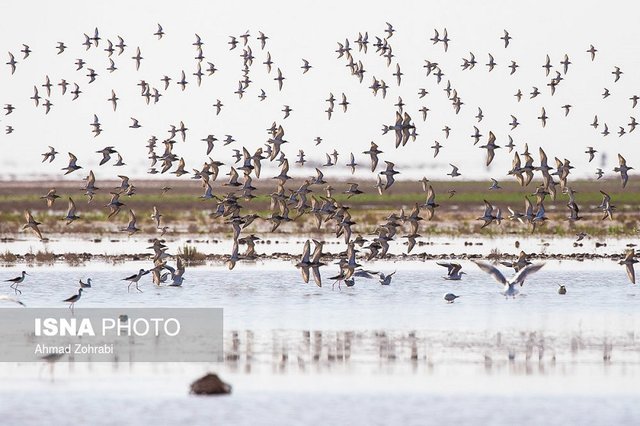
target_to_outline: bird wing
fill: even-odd
[[[484,200],[485,206],[484,216],[487,217],[491,216],[493,210],[493,206],[486,200]]]
[[[447,268],[447,275],[451,275],[452,273],[456,268],[456,266],[457,264],[445,262],[436,262],[437,265],[442,266]]]
[[[503,285],[507,285],[508,282],[502,273],[494,266],[486,262],[480,261],[473,261],[481,270],[487,273],[493,277],[496,281]]]
[[[69,198],[68,207],[68,211],[67,216],[74,216],[76,212],[76,206],[74,202],[70,196]]]
[[[435,200],[435,192],[432,187],[433,186],[429,185],[427,195],[427,200],[426,204],[433,204]]]
[[[515,283],[522,285],[528,276],[536,272],[542,268],[546,264],[544,263],[535,264],[529,265],[522,269],[516,274],[512,280]]]
[[[626,161],[624,157],[622,155],[618,154],[618,158],[620,166],[622,166],[626,165]]]
[[[310,240],[306,240],[304,245],[301,263],[309,263],[310,251]]]
[[[314,280],[317,286],[320,287],[322,286],[321,277],[319,267],[315,266],[311,268]]]
[[[452,267],[453,267],[451,271],[449,272],[452,274],[457,275],[462,268],[462,267],[463,266],[458,263],[452,263]]]

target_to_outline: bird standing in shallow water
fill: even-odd
[[[71,310],[73,315],[74,310],[74,306],[76,302],[80,300],[83,289],[79,288],[77,294],[70,297],[64,300],[63,302],[70,303],[69,307]]]
[[[138,284],[139,280],[145,275],[150,272],[144,269],[140,269],[137,274],[134,274],[127,277],[122,280],[129,281],[130,283],[128,286],[128,293],[130,290],[131,285],[135,284],[135,288],[140,292],[143,292],[139,289]]]
[[[23,293],[18,289],[18,285],[22,283],[25,279],[25,276],[30,275],[23,271],[22,271],[20,276],[10,279],[4,281],[7,282],[11,282],[10,288],[14,289],[14,290],[16,294],[21,293],[19,294]]]

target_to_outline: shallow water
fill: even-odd
[[[432,262],[369,262],[366,268],[387,272],[398,271],[390,286],[380,286],[376,280],[358,279],[354,288],[332,289],[327,277],[337,272],[337,265],[323,266],[324,287],[304,283],[291,262],[273,261],[238,264],[232,272],[221,266],[188,267],[183,288],[154,287],[146,276],[141,285],[142,293],[128,291],[122,277],[148,266],[148,261],[109,265],[95,262],[76,268],[63,265],[30,268],[21,299],[29,306],[64,306],[61,300],[76,292],[77,279],[91,277],[94,285],[84,293],[78,307],[207,306],[224,308],[226,362],[217,364],[115,364],[57,363],[52,370],[38,363],[0,364],[0,418],[12,423],[34,423],[40,418],[27,415],[34,400],[51,409],[46,415],[53,421],[66,421],[66,412],[80,404],[77,420],[114,424],[139,416],[143,424],[193,423],[284,424],[296,419],[296,424],[440,424],[445,423],[532,424],[637,424],[640,419],[640,340],[640,290],[628,282],[624,269],[611,260],[550,261],[525,284],[519,297],[507,300],[499,293],[500,287],[470,262],[461,262],[467,274],[459,283],[441,279],[445,269]],[[188,397],[188,383],[208,371],[215,371],[234,386],[233,395],[220,398]],[[441,298],[447,291],[463,296],[453,304],[446,304]],[[1,279],[13,277],[22,266],[0,271]],[[557,284],[567,285],[567,295],[557,295]]]
[[[512,327],[545,330],[585,330],[614,331],[637,326],[640,291],[628,282],[624,268],[611,260],[550,261],[521,288],[522,295],[514,300],[507,300],[499,294],[501,287],[471,262],[460,261],[466,274],[461,281],[448,281],[441,279],[446,269],[436,265],[435,261],[417,262],[367,262],[367,269],[389,273],[398,270],[390,286],[380,286],[377,280],[357,279],[355,287],[336,286],[327,278],[339,272],[336,264],[322,267],[323,287],[304,283],[292,261],[260,261],[252,263],[239,263],[232,272],[223,266],[188,267],[183,288],[153,286],[149,274],[140,281],[141,293],[135,291],[127,292],[127,283],[121,279],[143,267],[149,267],[149,262],[130,262],[114,265],[93,263],[78,267],[57,266],[28,268],[31,274],[20,287],[24,291],[21,300],[29,306],[38,307],[66,306],[59,301],[74,293],[79,279],[93,278],[93,288],[86,291],[77,307],[160,306],[197,306],[220,307],[225,308],[225,328],[230,329],[362,330],[373,329],[403,330],[426,329],[499,330]],[[441,297],[448,291],[463,296],[453,304],[445,304]],[[16,276],[23,266],[0,271],[0,279]],[[569,293],[563,297],[557,294],[558,283],[566,285]],[[512,272],[508,268],[501,268],[508,277]]]

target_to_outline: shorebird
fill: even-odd
[[[434,216],[435,212],[435,209],[440,205],[435,202],[435,198],[436,194],[431,185],[429,185],[427,193],[427,199],[424,205],[423,205],[427,210],[428,214],[427,216],[427,220],[431,220]]]
[[[59,153],[51,146],[49,146],[49,151],[42,154],[43,158],[42,162],[49,161],[49,163],[53,162],[55,160],[55,156]]]
[[[453,178],[457,177],[461,175],[458,171],[459,170],[458,167],[452,164],[449,165],[452,167],[452,171],[449,173],[446,174],[450,176]]]
[[[61,219],[67,221],[66,225],[67,225],[71,224],[74,220],[81,218],[76,214],[77,212],[76,206],[75,204],[71,197],[69,197],[68,200],[68,208],[66,216]]]
[[[22,294],[22,292],[18,289],[18,285],[22,283],[25,279],[25,276],[30,275],[24,271],[22,271],[20,276],[13,278],[5,280],[3,281],[7,282],[11,282],[10,288],[14,289],[14,291],[17,295],[18,293]]]
[[[623,260],[617,262],[621,265],[625,265],[626,270],[629,281],[633,284],[635,284],[635,273],[634,264],[639,262],[635,258],[635,250],[630,248],[627,252]]]
[[[454,303],[455,299],[459,298],[461,296],[458,296],[452,293],[448,293],[444,295],[444,300],[448,303]]]
[[[279,91],[281,91],[283,86],[283,81],[285,78],[283,76],[281,71],[280,68],[277,68],[277,77],[273,79],[279,82],[278,83]]]
[[[301,259],[295,266],[300,269],[304,283],[309,283],[310,274],[308,273],[312,272],[315,282],[318,287],[322,286],[321,278],[319,270],[320,266],[325,265],[319,261],[322,255],[322,248],[324,243],[314,240],[313,240],[315,248],[313,254],[311,253],[310,240],[307,240],[304,245],[303,252]]]
[[[156,223],[156,228],[159,229],[160,229],[160,220],[162,216],[162,214],[160,214],[156,206],[154,204],[153,208],[153,212],[151,216],[150,216],[152,220]]]
[[[385,161],[386,165],[386,169],[378,174],[383,175],[386,177],[386,182],[384,190],[388,189],[392,186],[395,181],[394,177],[395,175],[401,173],[395,170],[394,171],[395,164],[391,162],[387,161]]]
[[[304,74],[306,74],[312,67],[309,63],[309,61],[305,59],[302,59],[303,63],[304,64],[300,67],[304,70],[303,73]]]
[[[500,209],[498,209],[496,215],[493,214],[494,208],[491,203],[486,200],[484,200],[485,207],[483,216],[476,219],[479,220],[483,220],[484,224],[481,226],[481,230],[490,224],[495,221],[499,224],[502,219],[500,213]]]
[[[38,227],[41,223],[36,221],[29,210],[25,210],[24,215],[25,219],[27,223],[23,225],[23,230],[28,228],[33,230],[39,238],[40,240],[44,239],[41,232]]]
[[[11,72],[12,76],[15,72],[16,68],[16,66],[18,63],[15,59],[14,55],[13,54],[9,52],[8,54],[10,58],[10,59],[6,64],[10,66],[11,68]]]
[[[163,36],[165,34],[161,25],[158,22],[157,26],[158,28],[157,30],[153,35],[157,36],[159,41]]]
[[[514,298],[519,292],[515,285],[522,285],[528,276],[534,273],[543,267],[544,263],[533,264],[525,267],[518,272],[510,279],[506,279],[502,272],[492,265],[486,262],[472,260],[480,269],[489,274],[499,283],[503,286],[503,290],[501,293],[506,297],[510,297]]]
[[[131,285],[135,284],[135,288],[140,292],[142,292],[143,291],[139,289],[138,284],[139,280],[145,275],[149,273],[150,271],[144,269],[140,269],[137,274],[134,274],[127,277],[122,280],[129,281],[130,283],[128,286],[128,293],[130,290]]]
[[[628,167],[626,163],[626,160],[622,155],[618,154],[619,166],[620,167],[616,167],[612,170],[615,172],[619,172],[621,177],[622,188],[625,188],[626,185],[628,180],[628,170],[632,170],[634,168],[632,167]]]
[[[358,195],[363,193],[364,192],[358,189],[359,184],[355,183],[349,183],[350,186],[348,190],[344,191],[343,194],[348,194],[347,199],[348,199],[355,195]]]
[[[488,142],[484,145],[483,145],[478,148],[486,149],[487,153],[486,166],[489,166],[493,160],[495,155],[495,149],[497,149],[501,147],[495,144],[495,142],[496,138],[493,132],[491,130],[489,133],[489,138]],[[456,177],[454,176],[452,175],[452,177]]]
[[[57,198],[60,198],[60,196],[56,195],[56,189],[52,187],[45,196],[41,196],[40,199],[44,199],[47,203],[47,207],[52,207],[54,203]]]
[[[438,141],[435,141],[434,144],[430,148],[434,149],[434,153],[433,158],[436,158],[439,153],[442,146]]]
[[[386,275],[384,273],[380,272],[379,275],[379,281],[381,285],[389,285],[391,284],[392,276],[398,271],[394,271],[393,273]]]
[[[82,281],[82,279],[79,280],[80,289],[81,288],[91,288],[92,286],[92,279],[90,278],[88,278],[86,283]]]
[[[96,151],[96,153],[101,153],[103,157],[100,162],[99,164],[100,166],[106,164],[111,158],[111,154],[117,153],[113,146],[108,146],[99,151]]]
[[[140,230],[136,226],[136,222],[137,220],[135,215],[132,209],[129,209],[129,220],[128,224],[126,228],[121,228],[121,231],[126,232],[130,235],[134,234],[136,232]]]
[[[427,185],[430,181],[425,177],[427,176],[422,176],[424,177],[420,180],[418,181],[420,182],[422,186],[422,190],[425,192],[429,191],[428,190],[428,185]]]
[[[509,45],[510,41],[512,38],[513,37],[510,37],[509,33],[505,28],[504,32],[504,36],[499,38],[504,41],[505,47],[506,49]]]
[[[182,258],[178,256],[177,259],[177,263],[175,269],[167,265],[163,266],[170,271],[172,282],[168,285],[171,287],[181,287],[185,279],[183,276],[185,272],[185,266]]]
[[[558,287],[559,286],[558,290],[558,294],[563,295],[567,293],[566,287],[564,285],[560,285],[559,283]]]
[[[61,169],[66,171],[65,175],[69,174],[77,170],[82,168],[83,167],[77,165],[77,157],[73,154],[70,152],[68,153],[69,157],[69,162],[67,167]]]
[[[585,232],[580,232],[576,234],[577,240],[576,238],[576,242],[579,242],[583,240],[584,238],[589,236],[590,235]]]
[[[603,195],[603,199],[599,207],[597,208],[601,208],[603,211],[604,215],[601,220],[605,220],[607,218],[613,220],[612,214],[614,209],[615,209],[615,206],[611,205],[611,198],[608,194],[601,190],[600,189],[600,193]]]
[[[83,289],[79,288],[77,294],[70,297],[64,300],[63,301],[63,302],[70,303],[69,307],[71,310],[73,314],[74,311],[74,304],[80,300]]]
[[[349,163],[346,164],[346,166],[351,168],[351,173],[354,174],[357,166],[359,165],[355,162],[354,154],[352,153],[350,153],[350,159]]]
[[[462,276],[466,272],[461,271],[462,267],[459,263],[451,262],[452,263],[446,262],[436,262],[437,265],[442,266],[447,268],[447,275],[442,277],[446,280],[461,280]]]
[[[363,154],[369,154],[371,159],[371,172],[374,172],[377,167],[378,163],[378,154],[384,153],[378,149],[378,145],[371,141],[371,145],[369,150],[368,151],[364,151]]]

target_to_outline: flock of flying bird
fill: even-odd
[[[150,137],[147,144],[150,175],[170,173],[177,178],[187,176],[201,184],[203,193],[199,198],[214,201],[211,218],[224,220],[232,228],[233,248],[225,261],[231,270],[238,261],[256,259],[255,242],[260,238],[245,231],[256,220],[269,221],[273,233],[282,225],[304,216],[312,219],[317,229],[334,226],[336,238],[343,238],[347,249],[339,255],[339,272],[330,280],[352,286],[356,277],[378,278],[383,285],[390,284],[392,275],[361,269],[356,247],[368,249],[366,261],[387,256],[390,242],[400,236],[407,241],[407,253],[415,248],[421,222],[433,220],[439,206],[433,186],[426,177],[419,182],[426,196],[424,204],[415,203],[408,215],[403,209],[386,217],[375,229],[374,237],[368,241],[352,229],[356,224],[347,205],[333,197],[337,191],[324,179],[324,168],[339,166],[339,152],[326,153],[326,162],[296,188],[288,187],[290,164],[283,145],[288,144],[283,125],[275,122],[269,127],[267,143],[253,151],[244,146],[234,149],[233,162],[217,195],[213,186],[225,164],[210,157],[217,141],[226,146],[236,142],[231,134],[220,140],[211,133],[200,139],[206,159],[201,167],[188,169],[184,158],[173,152],[178,141],[186,142],[189,128],[181,121],[169,126],[167,135]],[[506,148],[513,156],[512,168],[505,173],[527,188],[537,174],[542,179],[533,193],[535,203],[525,194],[522,212],[509,206],[507,219],[535,229],[547,220],[544,202],[562,195],[568,196],[568,221],[573,222],[583,219],[568,176],[574,167],[568,159],[555,158],[555,167],[550,166],[546,151],[539,147],[537,164],[527,144],[518,151],[511,135],[507,135],[508,144],[499,147],[494,131],[489,131],[485,141],[479,126],[485,116],[479,106],[471,136],[472,145],[486,151],[485,167],[492,163],[497,149]],[[338,42],[336,53],[354,78],[363,83],[366,71],[363,60],[372,53],[386,63],[397,87],[402,87],[404,73],[394,54],[393,37],[396,29],[388,22],[383,34],[370,41],[368,32],[358,34],[357,39]],[[278,67],[267,48],[269,38],[262,32],[253,35],[248,31],[238,36],[229,36],[229,50],[241,49],[242,69],[235,94],[241,99],[250,93],[258,46],[264,71],[273,77],[273,90],[282,91],[291,76]],[[147,104],[160,102],[163,93],[177,86],[182,91],[214,75],[218,68],[204,56],[204,39],[195,34],[195,70],[190,78],[183,69],[176,80],[166,74],[155,83],[142,80],[137,83]],[[58,86],[62,97],[68,92],[77,100],[103,72],[78,57],[75,61],[77,71],[86,70],[86,86],[64,79],[56,83],[45,75],[43,84],[34,84],[31,100],[48,114],[54,106],[54,86]],[[171,281],[172,286],[182,285],[185,266],[181,257],[169,255],[162,240],[156,239],[150,248],[154,250],[153,267],[124,278],[137,289],[141,278],[150,272],[156,285]],[[102,49],[109,64],[105,71],[112,73],[118,70],[116,60],[124,54],[123,61],[132,61],[137,72],[145,60],[141,47],[131,48],[120,35],[116,41],[102,38],[97,27],[92,35],[84,34],[84,49]],[[277,164],[280,170],[271,180],[277,184],[271,195],[271,215],[244,214],[241,203],[256,198],[253,180],[261,179],[262,164],[267,161]],[[398,97],[392,122],[382,125],[382,138],[391,133],[395,139],[388,149],[399,149],[418,138],[417,125],[402,98]],[[369,170],[377,179],[372,189],[382,195],[393,186],[399,173],[394,162],[385,161],[382,171],[377,167],[383,152],[373,140],[363,154],[369,156]],[[321,286],[320,268],[324,254],[322,242],[315,240],[313,253],[310,241],[306,241],[301,259],[296,265],[306,283],[312,277]],[[445,67],[434,60],[425,60],[425,76],[445,86],[444,91],[456,115],[466,107],[453,83],[445,78]],[[486,263],[476,262],[479,267],[505,286],[505,296],[515,296],[515,284],[522,284],[528,275],[540,269],[543,264],[519,266],[515,277],[508,281],[497,268]],[[542,66],[551,97],[558,91],[571,69],[570,57],[566,53],[559,65],[553,64],[548,54]],[[120,198],[135,196],[136,187],[125,174],[119,174],[120,185],[110,190],[109,219],[115,218],[126,205]],[[7,64],[11,75],[28,66],[32,50],[24,43],[20,56],[10,51]],[[500,224],[503,218],[501,209],[485,199],[481,228]],[[124,158],[114,145],[96,151],[101,157],[99,165],[125,166]],[[330,121],[337,106],[346,114],[351,105],[346,94],[328,94],[326,118]],[[100,189],[93,170],[89,170],[82,188],[89,204]],[[618,153],[618,166],[612,170],[620,175],[622,189],[626,188],[631,168],[623,156]],[[373,96],[386,97],[391,88],[384,79],[373,76],[370,88]],[[613,220],[614,205],[610,196],[602,190],[600,209],[603,219]],[[436,31],[430,41],[447,52],[452,41],[446,29]],[[42,240],[46,240],[32,211],[26,210],[24,229],[30,229]],[[82,170],[82,162],[72,152],[68,152],[68,163],[62,170],[66,176]],[[69,226],[81,217],[75,202],[69,194],[67,212],[63,218]],[[154,205],[151,218],[162,238],[168,230],[159,209]],[[120,229],[130,235],[139,231],[136,214],[128,207],[128,223]],[[358,183],[350,183],[343,192],[348,199],[365,193]],[[89,123],[95,141],[104,132],[98,115]],[[470,56],[462,59],[461,69],[472,71],[479,63],[471,51]],[[624,259],[631,282],[635,282],[633,267],[635,253],[631,250]],[[42,156],[42,163],[54,163],[59,153],[52,145]],[[52,187],[42,198],[50,209],[60,197]],[[448,279],[461,279],[460,264],[448,263]],[[345,166],[353,173],[361,166],[352,151]],[[634,131],[637,121],[631,116],[631,123],[618,129],[619,137]],[[543,106],[537,118],[543,128],[551,118]],[[499,66],[493,54],[489,53],[486,67],[490,73]],[[307,161],[304,149],[299,149],[295,164],[303,168]],[[116,112],[120,101],[114,89],[107,101]],[[300,76],[315,69],[309,60],[302,59]],[[506,29],[500,39],[507,50],[513,39]],[[61,58],[66,58],[68,46],[59,41],[56,48]],[[612,83],[618,82],[625,73],[614,66]],[[458,166],[451,164],[450,179],[462,176]],[[225,104],[219,99],[212,105],[216,114],[220,114]],[[437,157],[444,146],[435,140],[432,157]],[[492,178],[488,191],[501,191],[499,182]],[[267,98],[267,90],[261,88],[256,91],[260,103]],[[136,131],[144,126],[132,116],[130,128]],[[291,116],[293,109],[284,104],[282,121]],[[510,125],[512,132],[522,123],[512,114]],[[598,151],[588,146],[585,152],[591,162]],[[5,116],[15,114],[16,106],[5,104]],[[597,49],[591,45],[586,54],[595,62]],[[160,24],[154,34],[159,41],[166,35]],[[13,289],[26,278],[25,273],[11,281]],[[429,108],[422,106],[417,112],[427,121]],[[420,100],[430,93],[424,87],[417,91]],[[511,60],[510,74],[516,73],[520,65]],[[544,95],[535,86],[529,99]],[[590,126],[597,130],[600,126],[597,114]],[[570,115],[572,105],[563,105],[564,116]],[[81,292],[67,300],[72,306],[80,297]],[[445,125],[443,138],[448,139],[452,129]],[[515,95],[518,103],[525,97],[521,89]],[[608,124],[603,122],[603,137],[610,133]],[[634,108],[640,98],[634,94],[630,99]],[[178,260],[175,268],[166,263],[173,257]],[[6,125],[6,134],[16,131],[12,125]],[[597,180],[605,174],[601,169],[596,169]],[[312,150],[323,142],[319,135]],[[239,245],[247,245],[247,250],[240,254]],[[602,97],[611,95],[607,88]],[[165,186],[162,194],[172,188]],[[449,199],[456,194],[451,189]]]

